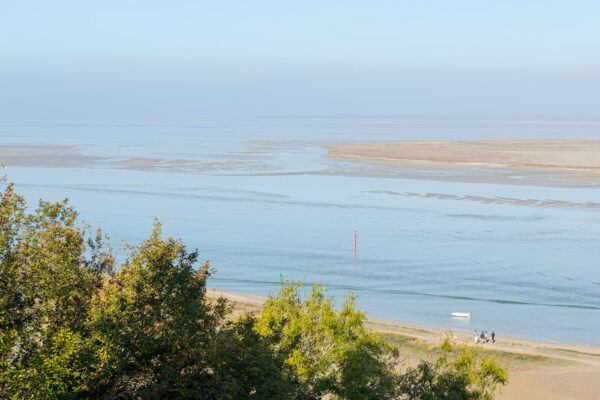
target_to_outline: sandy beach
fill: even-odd
[[[511,337],[497,337],[496,344],[474,345],[471,333],[461,332],[453,332],[459,342],[465,342],[477,348],[477,353],[495,357],[508,367],[510,375],[510,384],[503,389],[499,399],[503,400],[534,399],[564,400],[571,399],[600,399],[600,346],[578,345],[534,341]],[[435,359],[437,355],[436,349],[446,333],[443,329],[380,319],[369,318],[368,322],[369,326],[383,335],[385,339],[397,346],[404,357],[406,357],[405,365],[414,365],[421,359]],[[234,314],[259,312],[266,297],[219,291],[215,289],[208,289],[207,294],[212,300],[223,296],[234,304]]]

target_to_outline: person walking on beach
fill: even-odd
[[[492,343],[495,343],[495,332],[493,331],[492,330],[491,335]]]
[[[484,331],[482,329],[480,336],[481,343],[483,344],[485,343],[484,339],[485,339]]]
[[[477,330],[475,330],[474,333],[474,343],[477,344],[479,340],[479,338]]]
[[[487,343],[489,341],[487,331],[485,331],[484,338],[484,343]]]

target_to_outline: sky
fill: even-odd
[[[214,117],[367,116],[419,118],[585,120],[600,120],[600,1],[511,0],[497,1],[426,0],[404,1],[304,0],[300,2],[273,1],[131,0],[0,0],[0,123],[89,122],[188,122]]]

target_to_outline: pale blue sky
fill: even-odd
[[[5,0],[0,3],[0,117],[6,121],[78,120],[185,121],[214,116],[301,115],[364,115],[550,119],[600,119],[600,1],[492,1],[399,1],[186,1],[118,0],[88,1]]]

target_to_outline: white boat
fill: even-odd
[[[453,312],[452,315],[453,318],[467,318],[467,319],[471,318],[470,313],[457,312]]]

